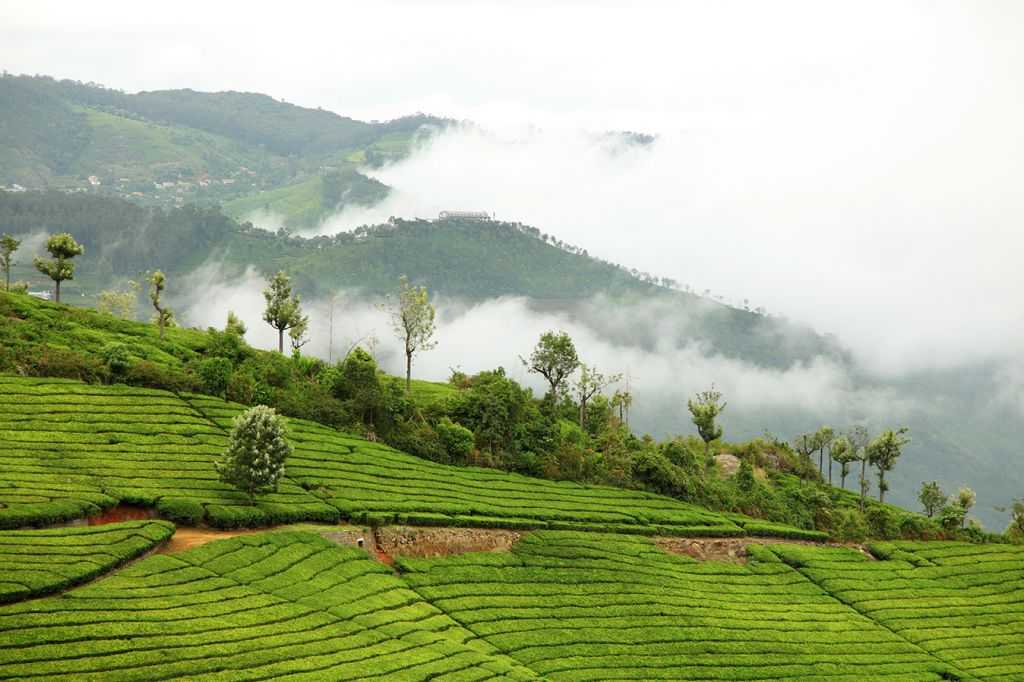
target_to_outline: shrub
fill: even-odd
[[[183,372],[146,360],[134,362],[128,369],[124,378],[125,382],[131,385],[162,389],[178,392],[201,392],[201,386],[195,378]]]
[[[198,365],[197,372],[203,385],[204,392],[218,396],[224,396],[232,373],[232,366],[231,361],[224,357],[211,357],[201,361]]]
[[[174,522],[193,526],[198,525],[204,520],[205,513],[203,505],[197,500],[184,498],[161,498],[157,504],[157,509],[160,514]]]
[[[841,508],[836,510],[833,516],[833,527],[832,536],[836,539],[845,542],[859,542],[864,540],[869,534],[868,526],[863,515],[857,508]]]
[[[105,382],[109,376],[109,371],[105,363],[95,356],[87,355],[71,350],[47,346],[36,346],[29,349],[19,360],[27,374],[35,376],[69,378],[91,383]]]
[[[871,536],[887,539],[893,539],[899,536],[900,530],[896,516],[889,508],[879,505],[870,505],[867,510],[865,517]]]
[[[128,348],[122,343],[107,343],[100,352],[100,355],[106,364],[112,377],[120,377],[124,375],[130,366],[130,356]]]
[[[474,448],[474,434],[468,429],[451,421],[448,417],[444,417],[435,427],[442,446],[447,451],[449,462],[464,463]]]

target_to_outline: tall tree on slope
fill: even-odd
[[[436,311],[430,301],[426,288],[412,286],[406,276],[402,275],[399,281],[399,292],[397,301],[390,301],[382,307],[390,313],[393,329],[398,339],[403,342],[406,361],[406,393],[411,391],[411,368],[413,356],[419,352],[433,349],[437,342],[432,339],[436,329],[435,319]]]
[[[284,271],[279,271],[271,280],[263,292],[266,302],[263,318],[268,324],[278,331],[279,341],[279,352],[283,354],[284,332],[298,326],[303,326],[308,323],[308,318],[303,316],[299,297],[293,293],[290,277]]]

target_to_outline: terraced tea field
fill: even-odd
[[[93,527],[58,528],[41,530],[0,532],[0,603],[13,601],[57,591],[92,579],[148,551],[172,536],[174,525],[164,521],[140,521]]]
[[[186,677],[225,681],[282,678],[294,680],[402,679],[470,680],[535,678],[533,673],[480,641],[441,611],[422,600],[388,569],[359,550],[341,548],[315,535],[299,533],[265,533],[216,542],[178,555],[155,555],[99,582],[53,598],[24,602],[0,608],[0,679],[157,680]]]
[[[480,553],[437,559],[398,559],[399,575],[358,549],[343,548],[311,532],[266,532],[223,540],[174,555],[154,555],[87,586],[55,596],[0,606],[0,679],[149,680],[200,678],[205,680],[484,679],[621,680],[625,679],[891,681],[1020,680],[1024,670],[1014,652],[1021,646],[1020,577],[1024,564],[1021,548],[944,543],[887,545],[894,558],[877,562],[851,550],[788,545],[753,546],[750,564],[703,562],[664,553],[649,538],[616,534],[534,531],[505,553]],[[981,565],[977,578],[966,571]]]
[[[222,529],[304,521],[336,522],[342,518],[378,525],[393,523],[616,531],[654,535],[733,535],[762,534],[821,539],[824,534],[764,523],[736,515],[722,515],[677,500],[636,491],[535,479],[494,470],[442,466],[302,420],[290,420],[291,439],[296,448],[278,493],[261,496],[255,507],[242,494],[219,482],[212,463],[225,446],[230,422],[243,408],[216,398],[121,386],[100,386],[64,380],[0,376],[0,468],[10,473],[0,484],[0,527],[42,525],[77,518],[121,502],[153,506],[165,517],[186,524],[205,522]]]
[[[912,643],[982,680],[1024,680],[1024,547],[1007,545],[977,545],[949,542],[900,542],[878,545],[876,552],[890,558],[884,561],[868,561],[860,553],[781,545],[771,546],[773,552],[837,598]]]
[[[960,679],[955,668],[847,606],[763,549],[757,554],[770,560],[741,565],[700,561],[663,554],[645,538],[594,534],[534,533],[519,544],[511,554],[479,554],[435,560],[401,560],[403,576],[416,592],[483,640],[547,678],[557,680],[630,679],[735,680],[929,680]]]

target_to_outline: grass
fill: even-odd
[[[174,525],[164,521],[136,521],[93,527],[76,527],[26,531],[0,531],[0,563],[4,568],[0,581],[0,603],[20,600],[53,592],[90,580],[148,551],[169,538],[174,532]]]
[[[240,221],[248,219],[252,214],[263,211],[288,218],[289,223],[306,226],[315,225],[323,215],[323,208],[321,204],[322,188],[322,179],[318,176],[310,176],[302,181],[292,184],[225,202],[222,206],[224,213]]]
[[[249,527],[309,521],[337,523],[341,518],[377,526],[391,523],[609,531],[650,535],[745,535],[742,525],[753,520],[723,515],[670,498],[637,491],[531,478],[498,470],[443,466],[306,421],[287,420],[295,452],[286,465],[286,475],[277,492],[261,496],[254,507],[241,493],[220,482],[212,464],[226,446],[231,420],[245,408],[218,398],[117,385],[94,385],[68,380],[0,375],[0,468],[8,473],[0,487],[0,527],[39,526],[86,516],[120,502],[153,506],[166,518],[191,525],[202,523],[224,528]],[[801,532],[781,525],[758,531],[780,536]]]
[[[808,547],[772,546],[771,551],[846,604],[938,658],[984,680],[1021,680],[1024,669],[1024,547],[998,544],[980,545],[955,542],[899,542],[879,544],[872,549],[888,560],[870,561],[856,552],[837,553]]]

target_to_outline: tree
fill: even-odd
[[[271,280],[268,286],[263,292],[266,302],[266,306],[263,316],[263,320],[279,332],[279,352],[283,354],[284,332],[300,325],[308,323],[308,318],[302,315],[300,300],[298,295],[293,294],[290,277],[284,271],[279,271]]]
[[[833,429],[828,426],[822,426],[815,434],[815,442],[819,455],[819,471],[823,478],[825,474],[824,469],[824,454],[826,449],[830,448],[835,437]],[[831,486],[831,456],[829,456],[829,472],[828,477],[829,483]]]
[[[803,433],[794,438],[793,443],[794,449],[804,458],[809,461],[811,455],[816,449],[816,433]]]
[[[845,481],[850,472],[850,464],[859,458],[851,442],[847,436],[839,436],[833,442],[831,448],[830,455],[832,459],[840,464],[841,488],[845,488]]]
[[[709,456],[711,442],[721,437],[723,433],[723,428],[715,423],[717,418],[724,410],[727,403],[720,403],[722,396],[712,385],[711,389],[697,393],[696,400],[688,399],[688,409],[691,414],[691,418],[705,444],[705,459]]]
[[[613,395],[611,403],[612,407],[617,409],[620,423],[625,424],[628,429],[629,421],[629,411],[632,405],[633,399],[632,392],[628,391],[616,391]]]
[[[937,481],[931,481],[929,482],[923,482],[918,495],[918,498],[928,518],[933,518],[936,513],[941,509],[944,504],[946,499],[946,495],[942,490]]]
[[[173,325],[174,317],[171,309],[162,305],[161,298],[162,294],[166,287],[166,277],[162,271],[157,270],[148,277],[148,281],[150,284],[150,291],[149,296],[152,304],[156,312],[154,319],[158,325],[160,339],[164,338],[165,328]]]
[[[125,289],[113,289],[101,291],[97,301],[97,310],[124,319],[135,319],[137,299],[139,286],[137,282],[131,280]]]
[[[10,280],[13,254],[19,248],[21,241],[16,239],[10,234],[4,233],[0,238],[0,265],[3,269],[5,274],[5,291],[10,291],[11,287]]]
[[[247,331],[247,327],[243,321],[235,315],[234,311],[229,311],[225,328],[225,332],[243,338]]]
[[[607,376],[580,362],[580,375],[574,384],[574,391],[579,403],[579,424],[581,429],[585,428],[585,423],[587,412],[587,405],[592,398],[606,387],[617,382],[621,379],[621,373]]]
[[[959,489],[955,501],[956,506],[963,510],[963,518],[961,522],[963,528],[966,526],[967,513],[976,504],[976,494],[971,488],[964,486]]]
[[[530,373],[537,373],[544,377],[549,384],[549,394],[553,400],[557,400],[559,390],[566,378],[570,375],[581,365],[572,338],[565,332],[548,331],[542,334],[529,359],[519,358]]]
[[[855,461],[861,461],[861,469],[858,481],[859,485],[860,499],[860,511],[864,512],[865,499],[870,484],[866,475],[866,468],[868,460],[867,453],[867,448],[870,442],[870,436],[868,430],[862,425],[853,425],[847,432],[846,437],[850,441],[852,453]]]
[[[876,467],[878,471],[879,501],[884,503],[884,495],[888,488],[885,479],[885,474],[894,468],[896,461],[902,453],[903,447],[910,442],[910,438],[904,434],[909,430],[904,427],[897,430],[888,429],[882,432],[867,448],[868,460],[870,464]]]
[[[283,422],[273,409],[263,405],[256,405],[234,419],[227,448],[215,465],[222,481],[234,486],[248,495],[250,503],[254,503],[256,494],[277,490],[277,484],[285,473],[284,463],[292,451]]]
[[[73,279],[75,266],[70,260],[84,252],[84,247],[76,242],[72,235],[65,233],[50,236],[45,247],[52,257],[51,259],[34,258],[34,265],[37,270],[51,278],[55,283],[55,302],[60,303],[60,290],[62,281]]]
[[[1010,510],[1011,516],[1011,520],[1006,532],[1011,538],[1016,539],[1024,538],[1024,499],[1015,499]]]
[[[403,342],[406,361],[406,393],[411,391],[411,368],[413,356],[418,352],[431,350],[437,343],[431,339],[436,331],[435,318],[436,311],[429,301],[429,296],[425,287],[417,287],[410,285],[408,278],[403,274],[399,280],[399,293],[397,301],[385,305],[390,314],[393,329],[398,339]]]
[[[307,334],[308,330],[308,317],[304,317],[288,331],[293,354],[298,355],[302,346],[309,342],[309,338]]]

